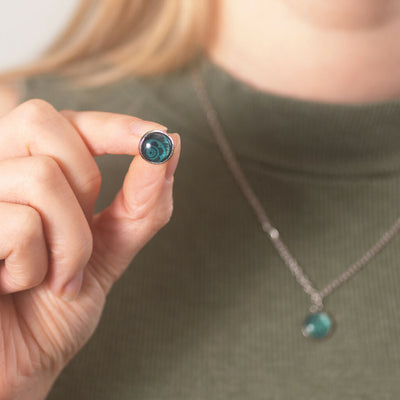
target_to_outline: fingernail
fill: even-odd
[[[170,179],[174,174],[176,170],[178,164],[179,158],[179,156],[176,156],[175,153],[179,152],[180,142],[180,138],[179,134],[175,133],[174,134],[170,134],[170,136],[173,136],[175,145],[174,155],[168,162],[167,168],[166,169],[165,176],[166,180]]]
[[[64,300],[68,301],[72,301],[76,299],[79,294],[82,285],[83,277],[83,270],[82,270],[73,278],[66,284],[64,288],[61,296]]]
[[[143,136],[148,131],[157,129],[167,132],[168,128],[162,125],[149,121],[135,121],[129,124],[129,129],[132,134],[139,137]]]

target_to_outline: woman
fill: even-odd
[[[22,101],[39,96],[42,100],[24,102],[1,119],[2,249],[7,268],[2,267],[0,316],[2,348],[0,399],[81,398],[198,399],[211,398],[282,399],[397,398],[400,391],[398,379],[400,323],[396,317],[398,305],[398,217],[400,151],[399,50],[395,39],[400,31],[399,1],[253,1],[227,0],[197,2],[169,1],[105,1],[86,9],[44,60],[32,67],[30,72],[46,74],[26,80]],[[137,255],[138,251],[170,217],[172,178],[180,149],[165,166],[148,165],[138,157],[129,162],[146,130],[163,128],[182,133],[183,150],[174,190],[174,219]],[[227,150],[222,148],[227,167],[212,134],[220,138],[222,129],[245,174],[241,178]],[[93,87],[67,87],[57,72],[68,72]],[[311,303],[312,315],[328,310],[323,328],[313,322],[302,323]],[[109,290],[135,255],[131,266],[110,292],[99,327],[85,347],[77,354],[94,331]],[[101,213],[92,216],[100,181],[93,157],[106,154],[97,160],[104,181],[95,209]],[[94,16],[86,29],[79,29],[85,14]],[[311,327],[327,338],[313,340]],[[122,192],[118,192],[127,169]],[[264,210],[274,225],[265,220]]]

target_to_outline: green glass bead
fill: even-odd
[[[315,339],[322,339],[328,336],[331,332],[333,324],[332,320],[326,312],[316,312],[308,315],[305,319],[303,323],[302,330],[304,336]]]
[[[139,151],[141,156],[147,161],[154,164],[160,164],[165,162],[172,156],[174,148],[174,144],[172,139],[169,135],[162,131],[157,130],[153,130],[146,133],[141,139],[139,145]]]

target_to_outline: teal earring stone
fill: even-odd
[[[320,311],[321,312],[310,313],[305,319],[302,326],[302,332],[304,336],[309,338],[316,339],[322,339],[328,337],[332,331],[333,326],[333,322],[330,316],[326,312]]]
[[[174,148],[174,143],[171,137],[166,133],[162,131],[158,130],[153,130],[144,134],[141,139],[139,145],[139,152],[142,158],[151,163],[156,164],[160,164],[165,162],[169,160],[173,154]]]

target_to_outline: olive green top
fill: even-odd
[[[276,252],[224,164],[200,106],[187,69],[166,76],[149,79],[130,79],[97,89],[65,89],[53,77],[41,77],[28,80],[26,98],[42,97],[60,109],[99,110],[129,114],[162,123],[182,137],[182,157],[176,174],[174,216],[169,224],[143,249],[111,292],[100,324],[92,339],[66,368],[51,392],[49,399],[194,400],[387,399],[400,399],[400,235],[395,237],[364,269],[325,300],[325,306],[336,322],[334,334],[326,340],[314,342],[303,337],[300,328],[310,304],[309,299]],[[333,105],[297,100],[259,91],[236,79],[206,60],[200,66],[208,92],[246,175],[289,248],[317,287],[322,288],[361,256],[400,215],[400,101],[362,105]],[[97,205],[99,209],[108,204],[120,186],[131,157],[105,156],[98,159],[105,182]]]

